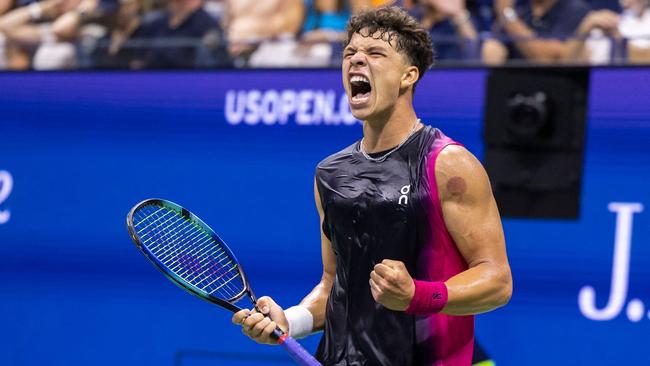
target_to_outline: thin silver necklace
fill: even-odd
[[[362,138],[360,142],[359,149],[362,154],[367,160],[378,163],[386,160],[388,156],[400,148],[415,132],[421,121],[420,119],[417,119],[414,124],[413,127],[407,136],[395,147],[386,152],[384,155],[377,157],[373,157],[368,154],[364,149],[363,144],[364,138]]]

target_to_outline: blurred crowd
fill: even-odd
[[[400,6],[410,13],[429,31],[434,41],[438,64],[464,65],[518,63],[522,62],[571,64],[575,63],[608,64],[650,63],[650,0],[327,0],[0,0],[0,69],[20,70],[93,69],[147,69],[249,67],[327,67],[340,65],[341,45],[347,18],[365,8],[392,5]]]

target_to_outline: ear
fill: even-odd
[[[408,66],[405,70],[403,74],[401,79],[401,83],[400,87],[403,89],[406,89],[413,86],[418,80],[419,78],[419,71],[417,67],[415,66]]]

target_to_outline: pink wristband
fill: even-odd
[[[429,315],[439,313],[445,306],[448,300],[448,291],[446,285],[442,282],[438,281],[434,282],[414,280],[415,292],[409,306],[405,311],[407,314],[420,315]]]

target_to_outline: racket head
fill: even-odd
[[[127,215],[127,227],[132,240],[143,255],[168,278],[177,285],[191,294],[235,312],[241,310],[235,303],[247,294],[255,304],[254,296],[250,288],[244,272],[234,254],[221,238],[206,224],[198,217],[180,205],[164,199],[150,198],[136,204]]]

